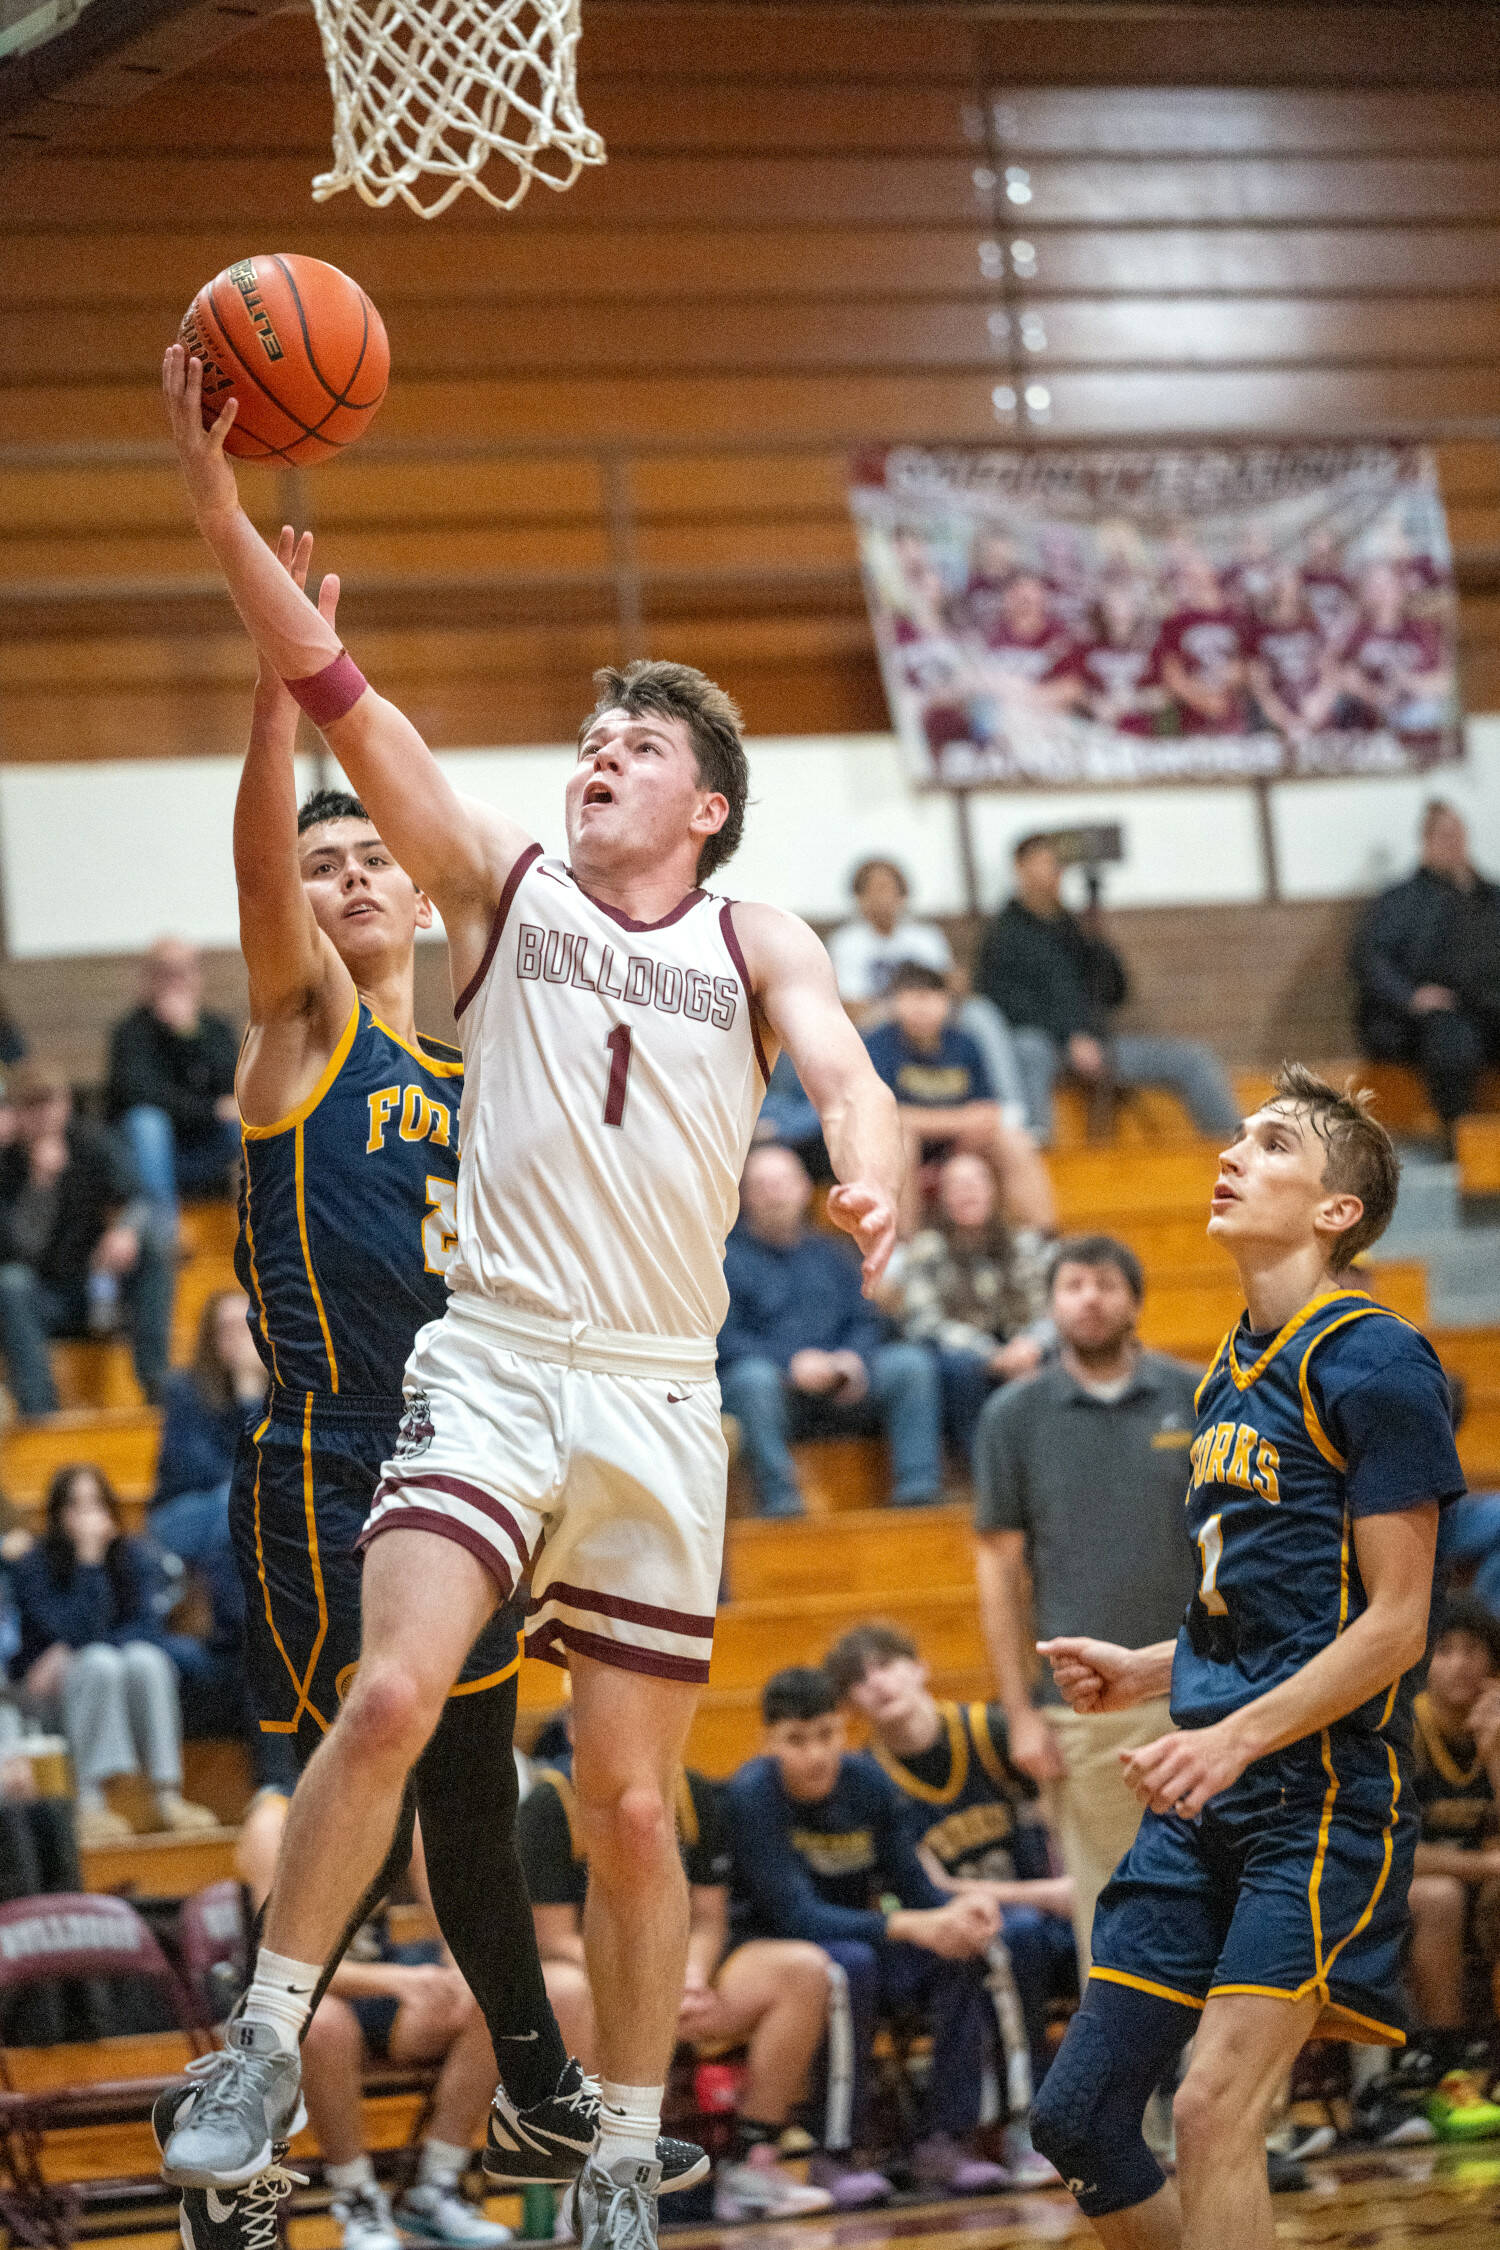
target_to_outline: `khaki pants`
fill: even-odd
[[[1143,1703],[1123,1713],[1080,1714],[1063,1707],[1045,1707],[1045,1716],[1053,1729],[1064,1768],[1063,1778],[1051,1787],[1048,1807],[1074,1893],[1073,1917],[1081,1983],[1086,1980],[1090,1963],[1090,1938],[1097,1897],[1134,1840],[1143,1809],[1123,1780],[1117,1753],[1154,1741],[1171,1728],[1167,1702],[1164,1698]]]

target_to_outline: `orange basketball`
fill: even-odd
[[[269,254],[238,260],[198,292],[182,321],[179,341],[203,362],[204,426],[211,426],[231,393],[239,404],[225,449],[238,458],[309,465],[324,460],[357,439],[385,396],[389,372],[389,345],[381,317],[366,293],[342,271],[318,259],[294,254]]]

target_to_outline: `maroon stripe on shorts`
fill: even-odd
[[[555,1618],[526,1637],[526,1655],[566,1668],[568,1651],[591,1658],[606,1666],[697,1685],[705,1684],[709,1676],[709,1662],[684,1658],[599,1636]]]
[[[542,845],[534,843],[521,853],[511,869],[501,892],[480,964],[454,1004],[455,1021],[460,1018],[482,984],[489,970],[519,884],[530,867],[542,856]]]
[[[562,1581],[551,1581],[540,1599],[534,1598],[529,1608],[537,1610],[554,1600],[608,1617],[652,1628],[702,1638],[712,1638],[716,1620],[714,1616],[694,1615],[580,1588]]]
[[[502,1528],[514,1543],[518,1557],[527,1558],[527,1543],[510,1511],[491,1494],[466,1480],[442,1472],[406,1477],[395,1471],[383,1479],[377,1490],[376,1500],[392,1498],[407,1506],[407,1490],[442,1494],[467,1504]]]
[[[761,1013],[753,991],[746,961],[732,918],[732,901],[724,900],[720,910],[720,922],[723,938],[745,992],[755,1055],[764,1085],[768,1085],[771,1073],[767,1062],[761,1027]]]
[[[356,1542],[356,1552],[363,1552],[383,1533],[399,1530],[417,1530],[445,1538],[469,1551],[495,1581],[503,1600],[510,1600],[514,1593],[514,1581],[498,1549],[480,1532],[448,1515],[404,1502],[398,1508],[377,1521],[368,1521]]]

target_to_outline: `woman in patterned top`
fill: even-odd
[[[1011,1232],[999,1215],[994,1173],[981,1157],[961,1151],[949,1157],[939,1173],[936,1224],[917,1233],[893,1259],[889,1304],[907,1339],[931,1343],[939,1359],[945,1436],[968,1466],[979,1415],[990,1392],[1003,1382],[1034,1372],[1051,1338],[1046,1313],[1046,1238],[1030,1230]]]

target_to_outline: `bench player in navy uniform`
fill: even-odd
[[[1442,1368],[1421,1334],[1347,1281],[1349,1263],[1384,1231],[1396,1203],[1397,1163],[1388,1136],[1357,1100],[1290,1066],[1220,1157],[1208,1231],[1236,1260],[1248,1310],[1220,1346],[1200,1387],[1186,1521],[1201,1558],[1200,1582],[1177,1640],[1139,1651],[1073,1638],[1043,1644],[1064,1697],[1077,1710],[1117,1710],[1169,1686],[1176,1731],[1123,1755],[1126,1778],[1147,1808],[1136,1840],[1098,1902],[1088,1991],[1033,2110],[1033,2131],[1110,2250],[1268,2250],[1274,2237],[1263,2140],[1272,2105],[1299,2048],[1313,2032],[1396,2047],[1403,2042],[1398,1970],[1419,1820],[1412,1783],[1409,1673],[1424,1655],[1439,1507],[1463,1493]],[[1177,2180],[1166,2184],[1140,2133],[1146,2100],[1191,2033],[1195,2049],[1176,2101]]]
[[[979,1891],[999,1910],[1000,1930],[988,1953],[989,1982],[1004,2054],[1011,2125],[1005,2135],[1005,2163],[1013,2185],[1055,2180],[1055,2171],[1030,2148],[1024,2121],[1050,2061],[1046,2035],[1048,2002],[1078,1991],[1070,1879],[1054,1873],[1035,1781],[1010,1763],[1005,1713],[997,1703],[938,1701],[930,1690],[928,1667],[908,1634],[878,1619],[852,1629],[827,1652],[823,1669],[870,1727],[869,1756],[899,1793],[909,1836],[929,1874],[941,1889]]]
[[[351,794],[322,790],[297,809],[293,758],[298,707],[262,666],[235,814],[234,849],[251,1014],[236,1078],[245,1135],[237,1268],[271,1386],[265,1417],[242,1439],[231,1489],[231,1530],[247,1593],[247,1660],[262,1731],[287,1739],[299,1772],[331,1725],[360,1655],[360,1558],[356,1550],[383,1462],[400,1444],[408,1458],[422,1451],[421,1400],[403,1403],[402,1372],[416,1332],[444,1310],[458,1166],[462,1062],[457,1050],[419,1035],[414,1022],[414,942],[433,912]],[[571,2179],[582,2166],[597,2127],[597,2100],[565,2050],[545,1990],[513,1828],[518,1789],[512,1752],[520,1611],[504,1607],[481,1632],[413,1778],[388,1859],[345,1930],[345,1944],[408,1865],[419,1810],[432,1901],[447,1944],[486,2018],[500,2070],[484,2165],[498,2183]],[[187,2250],[233,2250],[284,2190],[284,2171],[256,2171],[228,2198],[181,2174]],[[158,2102],[158,2139],[189,2121],[192,2082]],[[699,2150],[664,2142],[670,2185],[707,2168]],[[312,544],[283,531],[279,559],[304,583]],[[331,619],[339,586],[327,578],[319,602]],[[421,2211],[402,2205],[402,2228],[421,2233]],[[325,1966],[320,1996],[344,1947]]]

